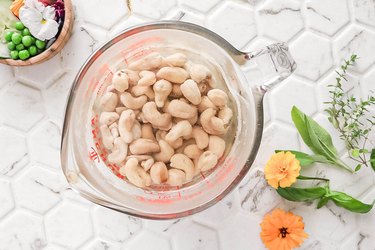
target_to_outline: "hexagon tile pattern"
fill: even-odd
[[[165,0],[132,0],[132,13],[127,8],[125,0],[73,0],[75,12],[75,23],[72,37],[62,52],[46,63],[26,68],[16,68],[0,65],[0,250],[148,250],[152,249],[169,250],[232,250],[265,249],[259,237],[261,218],[277,206],[303,216],[307,233],[311,235],[300,248],[308,250],[333,249],[347,250],[358,249],[373,250],[375,245],[375,212],[364,215],[351,214],[331,204],[319,210],[312,204],[293,203],[283,200],[266,183],[263,172],[264,164],[275,149],[306,149],[291,122],[290,107],[296,105],[319,121],[324,127],[334,133],[324,114],[325,102],[328,98],[327,86],[335,81],[334,70],[342,60],[354,52],[358,54],[360,59],[348,76],[350,83],[344,86],[344,90],[364,96],[375,92],[375,1],[369,0]],[[265,99],[266,124],[258,156],[251,170],[234,191],[217,204],[202,212],[186,218],[164,221],[143,220],[100,207],[84,200],[70,189],[60,169],[59,155],[61,131],[66,100],[73,80],[81,65],[91,53],[108,39],[130,26],[148,21],[167,19],[177,16],[180,11],[186,12],[181,20],[205,26],[221,35],[236,47],[247,51],[256,50],[272,42],[281,41],[288,44],[298,66],[296,73],[291,77],[271,90]],[[375,198],[375,176],[370,169],[363,169],[353,177],[334,168],[319,166],[305,170],[305,175],[317,175],[323,177],[334,177],[332,188],[344,191],[369,203]],[[345,145],[334,137],[334,143],[345,158]],[[245,67],[246,77],[250,79],[259,71]]]

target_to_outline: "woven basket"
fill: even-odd
[[[29,59],[24,61],[22,60],[4,59],[0,59],[0,63],[13,66],[27,66],[41,63],[46,61],[50,59],[62,50],[65,45],[69,39],[72,32],[73,25],[74,19],[73,9],[71,0],[64,0],[65,11],[65,15],[64,22],[62,29],[58,37],[54,43],[50,47],[40,54]]]

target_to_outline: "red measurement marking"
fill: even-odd
[[[100,163],[100,159],[98,154],[94,148],[92,146],[91,149],[89,152],[89,158],[94,161],[97,160],[98,163]]]

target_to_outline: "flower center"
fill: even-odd
[[[41,24],[45,24],[47,21],[44,19],[42,19],[41,22]]]
[[[284,238],[285,238],[287,234],[289,234],[287,230],[287,228],[281,227],[283,228],[279,228],[279,231],[283,239]]]

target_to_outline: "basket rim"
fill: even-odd
[[[1,59],[0,60],[0,64],[3,64],[11,66],[29,66],[44,62],[50,59],[55,56],[59,52],[60,52],[65,45],[66,42],[70,36],[72,31],[72,25],[74,21],[73,19],[74,15],[73,16],[72,1],[70,0],[64,0],[65,10],[64,25],[63,23],[62,31],[59,35],[54,43],[47,49],[40,54],[36,56],[30,58],[26,60]]]

